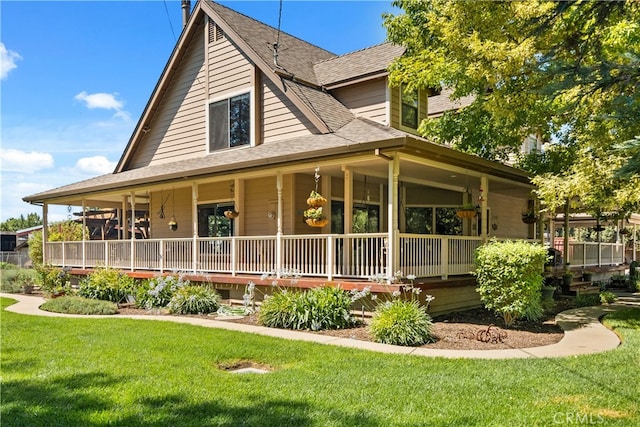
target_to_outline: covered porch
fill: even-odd
[[[100,209],[116,210],[117,240],[92,240],[87,232],[81,241],[53,242],[44,237],[44,263],[83,269],[105,266],[136,272],[182,272],[196,274],[271,274],[283,271],[329,280],[347,278],[368,280],[392,276],[397,271],[420,278],[442,278],[467,275],[473,270],[474,250],[489,238],[540,240],[539,223],[523,223],[522,212],[532,209],[531,187],[525,173],[504,165],[456,152],[445,147],[403,139],[399,147],[307,159],[279,159],[282,163],[257,162],[251,166],[217,165],[195,170],[188,160],[108,175],[52,191],[50,195],[28,197],[29,201],[42,203],[44,220],[51,204],[75,206],[87,213]],[[322,211],[327,223],[320,227],[309,227],[303,217],[311,190],[319,192],[328,200]],[[474,205],[475,217],[463,218],[456,213],[464,203]],[[139,224],[143,224],[147,232],[139,233]],[[81,215],[84,225],[90,215]]]

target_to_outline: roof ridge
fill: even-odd
[[[319,46],[301,38],[284,31],[264,22],[257,20],[257,19],[238,11],[213,0],[209,0],[209,2],[219,6],[244,17],[263,26],[270,28],[275,31],[277,31],[301,42],[319,49],[323,50],[328,53],[335,55],[335,53],[326,49],[326,48]],[[240,33],[237,34],[240,35]]]
[[[339,55],[338,55],[319,61],[313,63],[314,66],[322,63],[331,61],[336,59],[341,58],[358,53],[371,49],[387,44],[395,44],[389,41],[385,41],[380,43],[362,48]]]

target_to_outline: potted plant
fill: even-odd
[[[234,210],[227,210],[225,211],[224,212],[224,216],[229,219],[234,219],[238,217],[240,213]]]
[[[473,203],[467,202],[468,203],[464,203],[456,212],[456,215],[460,218],[471,218],[475,217],[477,213],[476,211],[476,207]]]
[[[538,218],[534,210],[528,210],[523,212],[522,213],[522,221],[527,224],[532,224],[536,222],[537,222]]]
[[[569,290],[568,289],[571,285],[573,281],[574,274],[570,271],[565,271],[567,272],[564,272],[562,277],[563,281],[563,289]]]
[[[545,282],[541,288],[542,296],[544,300],[552,300],[555,292],[556,290],[556,286],[555,286],[550,283],[548,284]]]
[[[311,207],[317,207],[322,206],[327,203],[327,199],[322,196],[322,195],[315,191],[311,191],[309,198],[307,200],[307,204]]]
[[[325,226],[329,221],[324,217],[323,213],[323,209],[320,205],[316,207],[311,207],[304,211],[303,215],[306,223],[310,226],[315,227],[321,227]]]

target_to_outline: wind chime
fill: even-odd
[[[306,224],[312,227],[323,227],[329,223],[323,213],[323,205],[325,205],[327,201],[318,191],[318,186],[320,178],[319,167],[316,167],[314,175],[315,183],[315,189],[310,194],[309,198],[307,199],[308,209],[305,210],[303,214]]]

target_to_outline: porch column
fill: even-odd
[[[130,266],[131,271],[135,271],[135,211],[135,192],[132,191],[130,194],[130,198],[131,216],[130,220],[131,222],[131,227],[130,232],[131,230],[130,250],[131,258],[130,262],[131,268]]]
[[[198,185],[195,181],[192,184],[192,234],[193,238],[192,247],[192,266],[194,274],[196,273],[198,264],[197,262],[198,258],[198,213],[197,209],[198,201]]]
[[[86,270],[86,228],[87,230],[86,223],[86,198],[82,198],[82,214],[83,212],[82,221],[82,225],[83,229],[82,230],[82,268]]]
[[[489,191],[489,183],[487,175],[481,175],[481,189],[483,190],[481,194],[482,198],[480,203],[481,209],[481,216],[480,233],[481,237],[485,239],[488,237],[487,220],[488,197]]]
[[[331,233],[331,197],[332,191],[331,180],[331,176],[323,175],[321,178],[321,192],[325,195],[327,199],[327,203],[325,207],[323,207],[323,213],[329,220],[328,224],[323,227],[325,232]]]
[[[387,256],[387,277],[392,277],[394,273],[399,266],[399,253],[398,249],[399,245],[398,218],[398,185],[400,169],[399,160],[398,156],[394,153],[393,160],[388,163],[388,231]]]
[[[122,214],[120,218],[119,219],[119,231],[120,239],[122,240],[126,240],[127,238],[127,196],[123,194],[122,199]]]
[[[42,218],[43,222],[42,237],[42,261],[43,265],[47,265],[46,258],[46,245],[48,238],[48,204],[44,201],[42,208]],[[635,245],[635,239],[634,242]]]
[[[347,167],[343,167],[344,191],[344,233],[349,234],[353,232],[353,179],[351,170]]]
[[[283,206],[282,195],[283,181],[282,172],[278,171],[276,177],[277,203],[277,213],[276,218],[277,222],[276,243],[276,271],[278,271],[278,277],[282,271],[283,261],[283,246],[282,242],[283,228]]]
[[[632,243],[633,247],[632,252],[632,260],[635,261],[637,260],[636,253],[636,235],[637,227],[635,223],[633,226],[633,234]]]
[[[234,178],[234,193],[233,197],[234,209],[242,214],[232,221],[234,221],[234,236],[241,236],[245,234],[244,227],[244,219],[246,212],[244,208],[244,199],[245,179]]]

